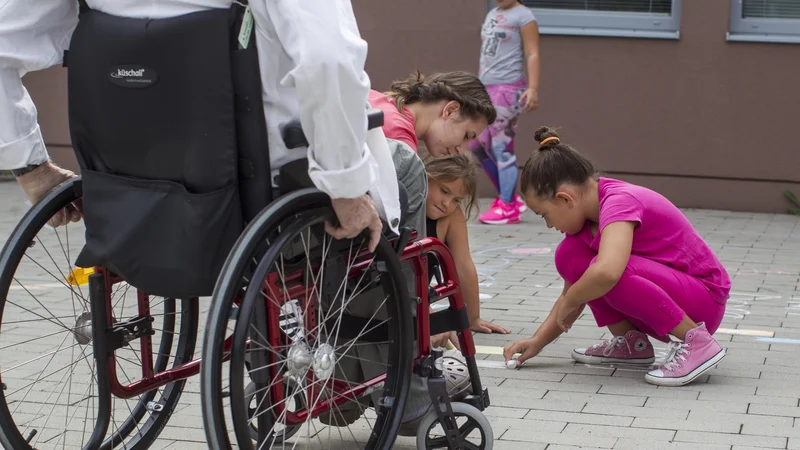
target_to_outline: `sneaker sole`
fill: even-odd
[[[665,377],[656,377],[649,374],[649,373],[645,375],[645,379],[648,383],[660,386],[676,387],[685,385],[690,383],[702,375],[716,366],[719,362],[723,360],[726,355],[725,349],[722,349],[710,359],[690,373],[682,377],[671,378]]]
[[[515,218],[517,219],[511,219],[491,220],[487,220],[479,219],[482,223],[487,224],[497,225],[504,224],[515,224],[520,223],[520,218]]]
[[[603,357],[591,356],[582,354],[572,351],[571,357],[576,361],[585,364],[627,364],[646,365],[650,365],[655,362],[655,357],[645,358],[627,358],[627,359]]]

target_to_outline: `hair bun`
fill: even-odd
[[[559,137],[557,133],[552,129],[548,127],[544,126],[537,129],[534,136],[535,140],[540,144],[538,150],[542,151],[554,148],[561,142]]]
[[[555,138],[561,140],[555,130],[545,126],[544,126],[537,129],[534,135],[534,139],[541,144],[545,140],[551,138]]]

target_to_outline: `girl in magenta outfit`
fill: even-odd
[[[649,365],[654,362],[654,352],[648,336],[669,343],[669,352],[662,366],[645,374],[645,381],[656,385],[677,386],[689,383],[718,364],[726,352],[712,336],[721,323],[730,289],[730,279],[722,264],[679,209],[661,195],[649,189],[614,179],[598,177],[590,161],[571,147],[562,143],[555,132],[543,126],[534,135],[541,146],[527,162],[521,173],[521,190],[527,205],[545,220],[548,228],[555,228],[566,235],[555,252],[555,265],[564,282],[564,288],[548,317],[530,339],[515,342],[504,349],[506,362],[516,353],[521,353],[518,364],[536,355],[563,332],[567,332],[587,303],[599,327],[608,327],[614,338],[590,347],[572,350],[572,358],[579,362],[595,364],[626,363]]]

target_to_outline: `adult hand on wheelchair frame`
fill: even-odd
[[[18,182],[32,204],[36,204],[40,200],[54,188],[65,181],[77,177],[73,172],[62,168],[48,161],[40,166],[28,173],[17,177]],[[50,226],[55,227],[65,225],[70,222],[77,222],[81,220],[82,216],[82,202],[79,200],[72,203],[62,210],[55,214],[48,223]]]
[[[373,200],[366,194],[359,197],[351,199],[344,198],[332,199],[332,206],[337,217],[339,225],[335,226],[327,220],[325,223],[325,231],[336,239],[350,239],[354,238],[366,229],[369,229],[370,238],[369,241],[369,251],[374,252],[380,240],[382,229],[382,224]]]

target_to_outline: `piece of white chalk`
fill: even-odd
[[[516,359],[512,359],[506,362],[506,367],[509,369],[515,369],[517,366],[517,361]]]

